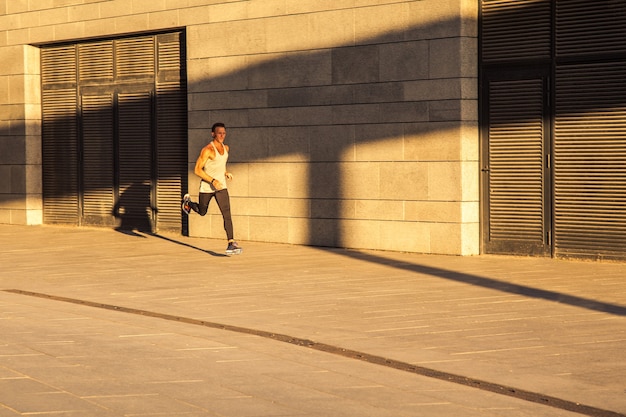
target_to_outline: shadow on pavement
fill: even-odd
[[[137,237],[145,238],[149,236],[157,238],[179,245],[200,251],[216,257],[228,257],[228,255],[201,248],[193,245],[170,238],[160,235],[156,233],[148,232],[141,232],[139,233],[135,231],[121,230],[115,229],[117,232]]]
[[[353,251],[340,250],[329,248],[321,248],[319,249],[332,251],[337,254],[366,262],[376,263],[403,270],[437,277],[449,280],[496,290],[507,293],[551,301],[600,312],[621,316],[626,316],[626,307],[621,305],[613,304],[547,290],[501,281],[495,279],[433,267],[399,261],[371,254]]]

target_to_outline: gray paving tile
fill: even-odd
[[[452,257],[366,251],[360,252],[246,242],[246,253],[239,257],[214,257],[206,251],[221,251],[224,242],[175,236],[138,238],[106,230],[0,225],[0,290],[13,288],[284,334],[461,375],[584,403],[626,414],[626,354],[626,264],[492,256]],[[28,403],[33,412],[57,412],[69,415],[81,407],[96,416],[156,414],[180,415],[379,416],[448,416],[455,413],[467,416],[569,416],[573,413],[517,399],[246,334],[0,291],[0,385],[0,416],[19,415]],[[47,395],[18,389],[24,380],[50,388]],[[5,400],[2,392],[20,392]]]

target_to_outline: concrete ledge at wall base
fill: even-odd
[[[39,225],[43,224],[43,210],[39,209],[28,209],[30,210],[26,210],[26,224],[29,225]]]
[[[372,221],[358,220],[315,219],[256,216],[233,216],[235,239],[241,240],[325,247],[336,247],[367,250],[385,250],[389,251],[449,255],[470,256],[479,254],[479,224]],[[189,236],[210,239],[226,239],[220,214],[207,214],[207,216],[190,220]]]
[[[479,246],[480,232],[478,223],[433,223],[430,230],[431,254],[459,255],[468,256],[479,254]]]
[[[212,235],[212,221],[214,216],[209,213],[204,216],[199,216],[193,212],[189,214],[188,222],[189,226],[188,230],[188,234],[190,237],[209,238],[217,238],[218,236]]]
[[[12,224],[11,221],[11,210],[4,209],[0,209],[0,224]]]
[[[257,241],[288,243],[289,237],[289,219],[286,217],[249,217],[246,223],[249,225],[248,234],[250,240]],[[243,231],[240,227],[238,233],[243,232]],[[241,220],[239,217],[235,220]],[[239,222],[243,224],[245,222],[241,221]]]
[[[479,250],[479,232],[478,223],[465,224],[459,223],[435,223],[411,221],[387,221],[348,219],[318,219],[260,216],[233,216],[235,239],[254,241],[325,247],[334,247],[369,250],[386,250],[391,251],[449,255],[477,255]],[[223,223],[219,213],[190,219],[190,236],[203,238],[224,239]]]

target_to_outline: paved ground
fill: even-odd
[[[35,226],[0,226],[0,417],[40,415],[69,416],[352,416],[514,416],[626,416],[626,264],[492,256],[454,257],[367,251],[347,251],[243,241],[244,255],[223,257],[224,242],[175,236],[129,235],[109,230]]]

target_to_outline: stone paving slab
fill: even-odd
[[[0,290],[14,289],[142,310],[300,338],[454,374],[585,404],[626,415],[626,264],[494,256],[458,257],[367,251],[353,251],[250,242],[244,242],[244,255],[223,257],[224,242],[171,235],[129,235],[102,229],[0,225]],[[580,414],[256,336],[18,294],[0,291],[0,417],[48,412],[63,415],[199,415],[398,416],[501,415],[564,416]]]
[[[4,293],[0,293],[2,335],[0,339],[0,416],[33,415],[133,416],[137,415],[204,416],[416,416],[424,415],[447,416],[457,412],[467,416],[527,415],[575,415],[568,412],[550,409],[531,403],[374,365],[313,351],[252,336],[171,323],[139,316],[122,316],[118,313]]]

